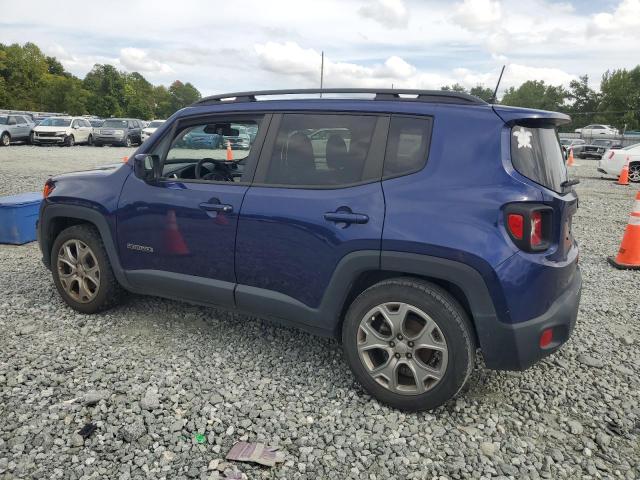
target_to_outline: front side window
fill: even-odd
[[[383,177],[389,177],[403,175],[415,172],[423,168],[426,163],[431,135],[432,121],[429,117],[421,118],[414,117],[392,116],[390,125],[384,166]]]
[[[351,184],[375,178],[366,170],[366,163],[378,117],[361,115],[303,114],[284,114],[277,135],[266,178],[267,184],[298,186],[333,186]]]
[[[251,180],[245,176],[247,162],[252,151],[253,144],[247,130],[254,127],[256,132],[260,127],[261,116],[249,119],[235,120],[218,120],[192,125],[179,130],[172,141],[164,162],[162,175],[166,178],[200,180],[219,182],[247,182]]]

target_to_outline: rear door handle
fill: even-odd
[[[203,202],[199,204],[200,208],[207,211],[213,211],[221,213],[231,213],[233,210],[233,206],[228,204],[214,203]]]
[[[369,217],[365,214],[354,213],[344,212],[328,212],[323,215],[325,220],[337,223],[354,224],[365,224],[369,221]]]

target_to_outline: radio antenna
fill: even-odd
[[[495,103],[497,100],[497,93],[503,74],[505,69],[505,65],[503,65],[499,78],[492,96],[490,100],[490,103]]]

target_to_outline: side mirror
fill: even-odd
[[[155,181],[160,178],[161,174],[160,159],[158,155],[142,154],[137,154],[134,158],[134,172],[137,177],[147,182]]]

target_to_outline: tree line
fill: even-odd
[[[33,43],[5,45],[0,43],[0,108],[21,110],[63,112],[71,114],[90,114],[102,117],[125,116],[144,119],[167,118],[174,112],[201,98],[200,92],[190,83],[177,80],[168,87],[151,85],[139,72],[123,72],[108,64],[96,64],[83,80],[69,73],[55,57],[47,56]],[[500,100],[500,104],[565,112],[573,117],[573,123],[566,130],[592,123],[610,124],[621,130],[640,130],[640,65],[631,70],[619,69],[606,72],[601,79],[599,92],[590,88],[586,74],[570,82],[568,88],[549,84],[539,80],[529,80],[517,87],[509,87]],[[441,89],[469,93],[488,101],[492,98],[493,90],[481,84],[468,90],[456,83]]]
[[[640,65],[631,70],[621,69],[608,71],[602,76],[599,92],[589,86],[589,77],[585,75],[576,80],[571,81],[568,87],[551,85],[539,80],[529,80],[517,87],[509,87],[499,102],[504,105],[516,106],[563,112],[572,116],[572,124],[563,128],[569,130],[593,123],[609,124],[621,130],[640,130]],[[455,84],[441,89],[471,93],[489,102],[493,94],[491,89],[481,85],[476,86],[468,91],[459,84]]]
[[[148,120],[154,118],[168,118],[171,114],[201,98],[200,92],[190,83],[186,83],[176,80],[169,87],[153,85],[137,72],[123,72],[108,64],[96,64],[84,79],[80,79],[65,70],[63,66],[55,57],[47,56],[33,43],[5,45],[0,42],[0,108],[19,110],[51,112],[60,112],[76,115],[90,114],[105,118],[110,117],[130,117]]]

